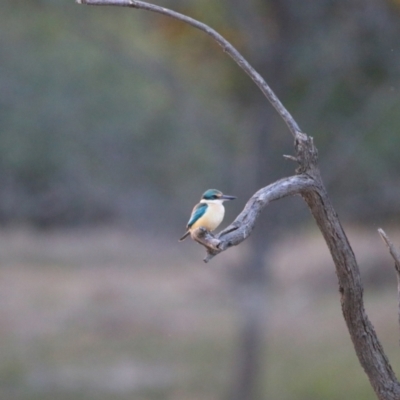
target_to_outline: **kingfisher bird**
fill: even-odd
[[[224,218],[225,210],[223,203],[224,201],[237,199],[235,196],[224,195],[221,191],[214,189],[208,189],[202,196],[200,202],[194,207],[189,220],[186,226],[187,230],[183,236],[178,241],[183,241],[191,232],[191,231],[199,227],[203,227],[210,231],[215,230],[220,224]]]

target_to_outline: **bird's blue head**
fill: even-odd
[[[209,189],[203,194],[202,199],[203,200],[207,201],[220,200],[220,201],[233,200],[237,198],[234,196],[224,195],[221,191],[214,189]]]

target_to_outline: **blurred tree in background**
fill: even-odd
[[[1,81],[1,156],[0,215],[3,222],[29,222],[39,225],[72,224],[105,221],[131,220],[161,226],[159,218],[167,218],[165,211],[175,211],[179,205],[171,202],[179,194],[195,192],[199,197],[212,170],[219,167],[220,160],[213,156],[222,148],[222,154],[233,152],[220,136],[227,137],[228,114],[220,103],[206,108],[200,94],[193,93],[195,84],[187,87],[180,77],[181,72],[170,65],[168,59],[161,35],[140,16],[133,16],[120,10],[90,10],[59,2],[7,2],[1,17],[2,40],[1,49],[2,68]],[[222,177],[213,178],[214,186],[221,186]],[[217,119],[217,108],[221,108],[226,117]],[[160,195],[165,207],[157,213]]]

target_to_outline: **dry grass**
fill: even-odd
[[[28,230],[17,229],[0,232],[0,343],[2,356],[0,362],[0,398],[21,400],[48,399],[138,399],[211,400],[221,398],[229,385],[232,373],[237,332],[237,316],[227,275],[228,263],[240,255],[238,249],[225,253],[207,267],[201,262],[202,252],[195,243],[177,244],[175,240],[147,238],[114,229],[77,230],[42,233]],[[274,267],[274,287],[270,289],[267,337],[265,352],[266,376],[262,381],[262,398],[284,399],[374,399],[367,380],[356,359],[340,312],[335,277],[329,256],[322,242],[314,233],[303,232],[295,237],[288,237],[276,246],[269,260]],[[392,277],[391,262],[378,238],[353,229],[351,235],[362,266],[368,264],[368,269],[363,270],[369,281],[366,292],[367,308],[392,361],[396,361],[394,350],[398,344],[395,283],[385,284]],[[371,277],[380,275],[380,268],[388,269],[376,285]]]

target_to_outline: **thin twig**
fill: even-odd
[[[400,253],[383,229],[379,228],[378,231],[382,239],[387,246],[391,255],[395,262],[395,267],[397,279],[398,302],[398,316],[399,328],[400,326]]]
[[[389,251],[391,255],[395,262],[395,268],[398,274],[400,274],[400,253],[383,229],[379,228],[378,231],[382,239],[385,243],[389,249]]]
[[[162,14],[184,22],[204,32],[213,38],[222,48],[224,52],[228,54],[247,75],[252,79],[279,114],[286,123],[295,140],[301,134],[301,130],[292,116],[284,106],[263,78],[249,63],[232,44],[216,31],[207,25],[197,20],[167,8],[158,6],[150,3],[134,0],[76,0],[77,4],[82,4],[102,6],[117,6],[128,7],[150,11]]]

